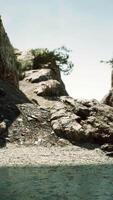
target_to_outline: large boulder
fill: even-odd
[[[46,81],[52,79],[56,79],[57,81],[58,78],[55,73],[54,73],[52,69],[46,69],[42,68],[44,69],[31,70],[27,72],[26,71],[25,80],[30,82],[33,83],[38,83],[44,81]]]
[[[39,68],[35,70],[30,70],[25,72],[25,75],[24,82],[27,82],[26,85],[29,81],[29,86],[33,89],[34,93],[38,95],[39,96],[55,98],[54,97],[64,96],[68,95],[67,90],[66,92],[65,86],[61,78],[59,67],[54,63],[47,63],[49,64],[44,64]]]
[[[70,97],[62,97],[59,102],[56,103],[54,107],[51,111],[51,125],[55,133],[59,136],[68,139],[73,142],[90,142],[102,144],[107,143],[113,143],[113,108],[103,104],[101,104],[95,100],[91,101],[82,100],[82,101],[75,100]]]
[[[48,96],[52,97],[57,96],[55,97],[60,96],[62,96],[67,94],[64,87],[63,87],[59,81],[55,80],[49,80],[47,81],[43,81],[37,84],[35,91],[34,91],[37,95],[44,96],[48,97]]]

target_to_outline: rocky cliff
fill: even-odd
[[[4,107],[2,115],[4,115],[6,125],[8,120],[9,125],[8,131],[6,139],[10,142],[15,142],[19,144],[30,144],[46,146],[57,145],[66,145],[70,143],[78,145],[85,143],[93,143],[105,146],[101,148],[112,151],[113,147],[113,108],[104,104],[102,104],[95,100],[90,101],[73,99],[64,93],[61,93],[60,90],[64,91],[64,87],[62,90],[62,85],[58,87],[54,88],[54,81],[53,76],[48,80],[46,71],[43,65],[43,68],[41,69],[26,72],[26,76],[20,83],[20,87],[21,91],[17,90],[15,94],[10,88],[11,93],[9,95],[8,88],[6,92],[6,87],[4,87],[4,94],[2,90],[2,92],[0,101],[4,99],[6,103]],[[48,81],[51,80],[51,87],[49,87],[49,92],[46,93],[46,86],[48,89]],[[14,106],[12,103],[7,103],[7,98],[10,98],[10,102],[14,102]],[[17,117],[12,119],[12,114]],[[40,93],[34,91],[42,91]]]
[[[0,142],[2,146],[9,142],[27,145],[31,144],[34,145],[50,146],[53,145],[66,145],[71,143],[77,145],[85,143],[95,143],[100,145],[104,145],[103,149],[110,151],[111,156],[113,153],[113,109],[111,106],[100,103],[95,100],[90,101],[84,100],[80,100],[74,99],[68,96],[64,85],[61,78],[59,68],[55,63],[50,63],[41,66],[37,66],[38,69],[26,71],[24,79],[20,83],[20,90],[19,90],[3,80],[7,79],[12,83],[9,79],[9,73],[10,71],[13,75],[13,71],[15,75],[14,65],[10,65],[7,60],[11,56],[7,57],[9,50],[5,55],[6,47],[1,54],[2,56],[2,63],[5,64],[0,66],[2,71],[6,65],[6,70],[1,77],[0,84]],[[13,78],[13,84],[17,84],[16,83]],[[13,50],[11,50],[11,55],[13,55]],[[10,48],[12,46],[8,43]],[[4,46],[4,43],[1,45]],[[15,55],[14,60],[15,62]]]
[[[16,86],[18,86],[18,77],[16,69],[17,62],[16,59],[14,52],[14,50],[11,44],[3,26],[3,24],[1,18],[0,19],[0,79],[5,80],[6,80],[12,84]]]
[[[54,81],[53,77],[47,78],[48,69],[43,67],[44,68],[40,69],[26,72],[26,76],[20,83],[20,87],[21,91],[15,88],[1,80],[0,84],[0,140],[1,144],[5,144],[7,141],[15,143],[28,145],[29,144],[46,146],[57,145],[65,145],[69,144],[68,141],[74,144],[78,145],[81,143],[95,143],[100,145],[104,144],[104,148],[111,151],[113,150],[113,108],[107,105],[102,104],[95,100],[90,101],[84,100],[80,101],[72,98],[67,95],[63,85],[58,81],[60,86],[54,88]],[[51,84],[51,87],[48,87],[49,83],[48,82],[49,80]],[[42,91],[38,92],[35,91]]]

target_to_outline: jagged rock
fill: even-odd
[[[54,107],[51,111],[51,125],[54,131],[58,136],[66,138],[72,141],[79,142],[93,142],[102,144],[107,142],[109,143],[113,143],[113,108],[103,104],[101,104],[95,101],[90,101],[90,102],[83,100],[85,101],[78,101],[73,99],[69,97],[64,97],[60,99],[62,101],[57,102]]]
[[[101,147],[101,148],[103,151],[112,152],[113,150],[113,144],[103,144]]]
[[[13,88],[8,85],[3,85],[0,80],[0,86],[4,91],[6,95],[2,98],[0,98],[0,111],[2,111],[0,118],[1,122],[5,117],[11,121],[9,125],[9,133],[8,137],[10,142],[16,142],[20,144],[40,144],[36,142],[42,140],[44,142],[40,145],[55,144],[60,144],[60,138],[64,138],[74,143],[80,142],[91,143],[96,143],[103,144],[108,143],[113,144],[113,108],[104,104],[102,104],[95,100],[90,101],[84,100],[79,100],[79,101],[68,96],[63,96],[58,98],[61,88],[61,84],[56,80],[50,80],[38,83],[31,83],[27,81],[23,80],[24,84],[23,88],[25,89],[26,85],[33,90],[34,85],[37,90],[37,86],[39,86],[39,90],[44,83],[44,91],[46,91],[45,89],[47,86],[47,95],[50,94],[53,99],[53,95],[57,95],[54,101],[48,102],[52,105],[46,107],[46,105],[38,104],[27,101],[29,100],[18,90]],[[41,101],[46,98],[47,101],[49,101],[47,96],[43,96],[46,94],[42,93]],[[58,87],[53,87],[54,83],[58,83]],[[38,102],[40,96],[36,95]],[[18,107],[14,105],[18,103]],[[52,84],[47,85],[48,82]],[[48,86],[49,87],[49,93],[48,91]],[[50,92],[53,90],[55,92]],[[55,134],[50,134],[53,132]],[[34,95],[32,98],[34,99]]]
[[[27,83],[28,84],[29,84],[28,88],[32,88],[31,91],[34,91],[35,94],[46,97],[51,97],[53,99],[55,97],[59,96],[68,95],[67,90],[66,92],[65,86],[62,80],[61,79],[60,70],[58,66],[54,63],[47,63],[49,64],[44,64],[36,68],[39,68],[35,70],[30,70],[25,72],[25,77],[23,83],[24,81],[25,88]],[[32,99],[34,99],[38,102],[35,96],[35,98],[34,98],[34,94],[32,94]],[[29,92],[30,95],[33,92]],[[26,91],[30,90],[26,88],[28,90]]]
[[[47,81],[48,80],[53,79],[57,80],[58,78],[53,71],[54,70],[48,69],[42,69],[38,70],[33,70],[29,72],[30,73],[25,75],[28,76],[24,79],[31,82],[32,83],[38,83],[43,81]]]
[[[65,90],[62,86],[59,81],[55,80],[50,80],[46,81],[43,81],[39,83],[38,83],[36,87],[37,87],[35,91],[34,91],[37,95],[44,96],[52,96],[50,97],[55,96],[59,96],[66,95],[66,91]]]
[[[0,80],[0,140],[8,138],[10,142],[16,142],[20,144],[50,145],[61,144],[62,147],[65,143],[64,140],[59,138],[64,138],[74,143],[80,142],[104,144],[108,143],[108,145],[101,147],[106,151],[110,151],[109,155],[113,156],[113,108],[110,106],[113,106],[113,88],[109,94],[104,101],[104,104],[99,102],[95,100],[90,101],[84,100],[77,100],[69,97],[67,93],[63,82],[62,82],[59,68],[56,63],[51,61],[51,62],[44,65],[37,66],[37,61],[35,66],[36,70],[30,70],[25,73],[25,78],[22,82],[22,86],[21,88],[30,99],[32,99],[32,102],[20,91],[16,88],[14,88],[5,82]],[[6,34],[0,19],[0,48],[0,71],[0,79],[6,80],[14,85],[18,86],[18,78],[15,67],[16,65],[16,59],[13,48]],[[27,63],[32,65],[33,56],[29,51],[26,56],[21,55],[20,59],[30,61]],[[4,120],[6,119],[9,120],[8,123]],[[68,143],[66,140],[66,144]]]
[[[107,151],[106,156],[113,157],[113,151],[112,152],[108,152]]]
[[[10,83],[16,86],[17,88],[18,86],[18,82],[19,84],[17,71],[16,67],[17,63],[16,57],[14,53],[14,49],[11,44],[7,35],[3,26],[1,18],[0,19],[0,79],[5,80]]]

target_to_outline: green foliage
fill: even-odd
[[[22,77],[25,71],[33,69],[37,69],[41,68],[44,64],[53,63],[55,63],[64,74],[69,74],[72,70],[74,66],[72,62],[69,60],[69,56],[70,50],[63,46],[63,47],[57,49],[51,50],[51,51],[46,48],[42,49],[38,48],[39,49],[32,49],[26,52],[25,55],[21,54],[21,52],[16,49],[16,53],[14,54],[17,56],[18,64],[17,62],[17,67],[20,78]]]
[[[65,47],[63,45],[63,47],[56,49],[55,49],[51,51],[46,48],[44,49],[32,49],[31,52],[34,57],[33,62],[33,69],[37,69],[39,67],[44,64],[50,63],[54,63],[58,66],[59,66],[60,71],[64,72],[64,74],[69,74],[74,66],[72,62],[70,61],[69,60],[69,56],[70,50],[69,50]]]

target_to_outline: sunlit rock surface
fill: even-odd
[[[94,101],[85,101],[87,100],[81,101],[75,100],[70,97],[62,97],[59,102],[56,103],[54,107],[51,111],[51,124],[53,129],[58,136],[68,139],[73,142],[90,142],[102,144],[105,143],[113,143],[113,109],[109,106],[105,105],[93,100]]]

